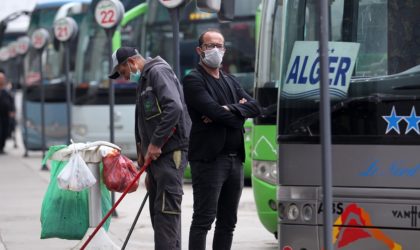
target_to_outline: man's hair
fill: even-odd
[[[200,48],[203,45],[204,41],[204,35],[209,32],[219,33],[219,34],[223,36],[221,37],[224,37],[220,30],[219,30],[215,28],[210,28],[205,31],[199,36],[198,45]]]

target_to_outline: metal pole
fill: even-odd
[[[115,142],[114,129],[114,111],[115,97],[115,93],[113,84],[112,79],[109,79],[109,102],[110,108],[109,112],[110,116],[110,142],[113,143]],[[107,29],[106,31],[108,42],[108,48],[109,58],[108,56],[109,62],[109,69],[108,73],[112,71],[112,52],[113,54],[112,45],[112,38],[114,33],[114,29]],[[111,199],[113,205],[115,202],[115,192],[111,192]],[[118,215],[116,210],[112,213],[113,217],[117,217]]]
[[[95,227],[101,222],[102,218],[101,200],[100,181],[100,175],[99,164],[97,163],[89,163],[88,161],[87,165],[95,178],[97,181],[93,186],[89,188],[89,201],[88,199],[89,205],[89,227],[93,228]]]
[[[114,110],[115,98],[115,94],[112,80],[110,78],[109,80],[109,93],[110,117],[110,142],[113,143],[115,142],[114,131]],[[109,62],[109,72],[113,71],[112,70],[112,58],[111,56],[113,51],[112,48],[112,38],[113,32],[110,30],[106,30],[108,41]]]
[[[20,81],[21,77],[20,67],[21,63],[20,58],[17,54],[14,60],[15,60],[15,65],[17,78],[16,79],[16,84],[13,80],[12,85],[12,94],[14,102],[15,107],[16,105],[16,97],[17,87]],[[13,138],[14,148],[17,148],[16,128],[17,124],[16,125],[17,120],[17,116],[15,115],[16,116],[12,118],[15,120],[13,129],[13,133],[12,138]],[[16,115],[16,111],[15,109],[15,113]]]
[[[72,122],[71,103],[71,90],[70,75],[69,77],[70,71],[70,47],[67,41],[66,43],[62,44],[64,45],[65,53],[65,64],[66,84],[66,94],[67,114],[67,144],[70,145],[71,143],[71,126]]]
[[[333,222],[332,217],[332,169],[331,136],[330,98],[329,95],[329,65],[328,52],[329,30],[329,25],[328,0],[319,0],[319,30],[320,64],[321,81],[320,84],[320,93],[321,97],[320,104],[320,111],[322,156],[323,192],[323,204],[324,210],[323,215],[324,225],[323,230],[324,249],[329,250],[333,250],[332,237],[332,226]]]
[[[39,63],[40,83],[40,92],[41,104],[41,142],[42,158],[46,157],[45,156],[46,141],[45,136],[45,89],[43,76],[42,67],[42,56],[43,50],[39,50]],[[41,170],[48,170],[48,168],[45,163],[44,165],[43,163]]]
[[[27,99],[26,101],[27,93],[27,88],[25,80],[25,78],[22,82],[22,93],[23,91],[22,98],[22,113],[23,133],[24,153],[24,157],[28,157],[28,138],[27,119]],[[23,63],[23,57],[25,56],[21,56],[21,57]]]
[[[177,76],[179,80],[181,75],[180,72],[180,58],[179,37],[179,17],[180,7],[176,7],[176,8],[169,9],[172,21],[173,37],[173,57],[174,69],[176,76]]]

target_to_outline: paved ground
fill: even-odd
[[[23,147],[14,148],[12,142],[8,141],[6,148],[7,155],[0,155],[0,250],[46,250],[69,249],[75,246],[80,241],[56,239],[40,240],[40,234],[41,230],[40,215],[42,200],[49,182],[49,171],[40,171],[41,165],[41,152],[30,152],[29,157],[23,158]],[[238,222],[232,249],[249,250],[253,249],[270,250],[276,249],[276,241],[272,235],[266,231],[260,223],[257,216],[251,187],[246,187],[243,192],[240,207]],[[120,205],[117,210],[119,217],[113,219],[108,233],[113,242],[120,246],[122,245],[143,198],[145,194],[144,183],[142,179],[138,191],[127,195]],[[148,209],[145,209],[142,214],[126,249],[135,249],[150,250],[154,248],[153,237]],[[192,211],[192,190],[190,184],[185,184],[184,189],[182,227],[183,249],[187,249],[187,240]],[[207,241],[207,249],[211,249],[212,233],[210,231]]]

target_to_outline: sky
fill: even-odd
[[[31,11],[34,7],[37,0],[1,0],[0,20],[2,20],[6,17],[14,12],[21,10],[27,10]],[[25,29],[28,27],[29,23],[29,18],[27,17],[21,17],[10,23],[7,30],[18,30]]]

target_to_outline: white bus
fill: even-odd
[[[420,223],[420,160],[418,156],[420,129],[420,70],[419,1],[379,0],[329,0],[330,19],[329,60],[331,109],[333,187],[333,233],[332,237],[334,249],[347,250],[375,249],[382,250],[419,249]],[[266,87],[279,88],[277,124],[278,158],[278,194],[277,198],[279,250],[324,249],[323,238],[322,172],[319,115],[319,68],[317,0],[274,0],[283,11],[283,18],[274,20],[274,27],[280,27],[260,34],[273,38],[271,60],[279,68],[272,68],[273,77]]]

